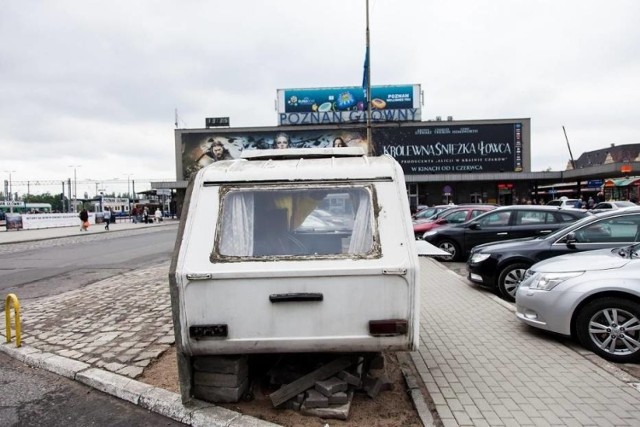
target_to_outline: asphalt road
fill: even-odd
[[[32,368],[0,352],[0,378],[2,385],[0,396],[0,426],[54,426],[77,427],[92,426],[181,426],[182,424],[91,388],[79,383],[46,371]]]
[[[16,293],[21,300],[59,294],[146,265],[165,261],[171,257],[178,225],[80,236],[4,245],[0,245],[0,294]],[[60,376],[27,366],[0,352],[0,426],[86,426],[90,425],[129,426],[177,426],[182,424]]]
[[[451,270],[463,277],[467,277],[467,275],[466,262],[442,262],[442,264]]]
[[[141,267],[169,260],[173,250],[178,225],[127,231],[75,236],[63,238],[6,245],[0,246],[0,294],[15,293],[22,300],[59,294],[74,289]]]

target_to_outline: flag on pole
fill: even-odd
[[[369,72],[368,74],[369,66],[369,48],[367,45],[364,64],[364,68],[362,85],[364,93],[365,101],[366,103],[368,95],[367,91],[368,83],[368,78]]]

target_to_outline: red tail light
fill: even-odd
[[[387,336],[406,335],[408,332],[408,321],[401,319],[387,319],[383,320],[373,320],[369,321],[369,333],[374,336]]]

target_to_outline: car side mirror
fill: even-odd
[[[576,236],[574,232],[569,232],[565,237],[564,241],[566,245],[571,247],[572,246],[576,244],[577,242]]]
[[[474,222],[469,225],[469,229],[474,230],[480,230],[481,228],[478,223]]]
[[[443,218],[439,218],[434,222],[437,224],[442,224],[447,223],[447,220]]]

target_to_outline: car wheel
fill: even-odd
[[[609,361],[621,363],[635,362],[640,360],[640,304],[619,298],[609,297],[592,301],[582,308],[576,319],[576,332],[579,340],[583,346]]]
[[[451,256],[440,256],[436,258],[443,261],[455,261],[459,259],[460,255],[460,250],[455,242],[448,240],[441,240],[437,245],[437,247],[449,253]]]
[[[519,284],[522,280],[526,271],[529,267],[529,264],[519,263],[509,265],[503,269],[498,278],[498,288],[501,295],[504,299],[511,302],[515,301],[515,295]]]

